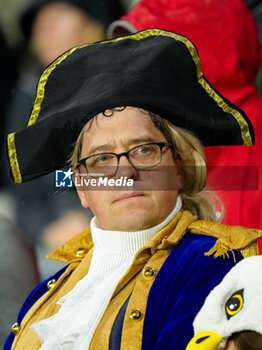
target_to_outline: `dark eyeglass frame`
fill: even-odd
[[[121,157],[124,156],[128,159],[129,162],[135,169],[140,170],[144,170],[153,168],[157,166],[161,163],[162,159],[162,151],[164,147],[168,147],[174,150],[174,145],[173,147],[170,143],[162,142],[149,142],[151,143],[147,143],[135,146],[130,149],[126,152],[119,153],[109,152],[104,152],[96,154],[80,159],[77,166],[78,168],[81,164],[82,165],[84,166],[87,173],[88,174],[90,174],[87,168],[86,164],[86,160],[92,157],[102,155],[104,154],[109,155],[107,154],[115,155],[117,158],[117,163],[116,170],[111,174],[103,176],[103,177],[107,177],[112,176],[116,174],[119,168],[119,162]],[[144,146],[148,146],[146,145],[155,145],[159,146],[160,150],[160,161],[156,164],[152,166],[144,166],[146,167],[135,166],[132,162],[132,161],[129,157],[129,153],[133,150],[140,147]],[[91,175],[88,176],[95,178],[100,177],[99,175],[95,176]]]

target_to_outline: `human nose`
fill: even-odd
[[[121,157],[119,159],[118,168],[117,172],[116,177],[123,177],[132,178],[136,176],[137,174],[137,169],[134,168],[134,167],[129,160],[127,155],[125,154],[126,155],[121,155]]]

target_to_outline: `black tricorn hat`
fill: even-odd
[[[68,160],[73,150],[73,146],[83,126],[95,115],[107,109],[122,106],[130,106],[139,107],[158,114],[175,125],[196,133],[204,146],[223,145],[252,145],[254,141],[254,131],[251,123],[243,111],[222,96],[214,89],[203,75],[197,50],[190,40],[181,35],[159,29],[148,29],[128,36],[73,48],[60,56],[46,68],[39,80],[36,97],[27,128],[8,136],[8,151],[12,175],[16,183],[25,182],[66,166]]]

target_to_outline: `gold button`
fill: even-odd
[[[56,280],[54,279],[52,279],[48,281],[47,286],[47,287],[49,290],[53,288],[56,282]]]
[[[17,322],[13,324],[11,328],[12,334],[13,332],[16,336],[18,334],[20,330],[20,326],[19,326],[18,322]]]
[[[150,279],[154,277],[155,275],[155,269],[152,267],[148,267],[143,270],[143,275],[146,279]]]
[[[85,249],[81,248],[79,249],[78,249],[76,253],[76,257],[80,258],[83,257],[84,253],[85,253]]]
[[[131,310],[130,314],[130,318],[134,319],[135,320],[139,320],[141,318],[142,314],[140,310],[138,309],[134,309],[132,310]]]

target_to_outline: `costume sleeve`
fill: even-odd
[[[154,349],[155,350],[169,349],[178,350],[185,350],[187,344],[193,335],[193,320],[203,304],[205,299],[209,293],[216,285],[220,283],[226,273],[235,265],[235,261],[242,260],[242,255],[238,252],[230,252],[224,257],[205,256],[204,254],[215,244],[216,238],[201,235],[187,234],[185,238],[172,251],[160,270],[153,284],[149,294],[144,324],[142,344],[142,350]]]
[[[37,301],[39,299],[47,292],[48,292],[48,281],[53,279],[58,280],[65,270],[67,269],[68,265],[67,265],[60,270],[52,276],[45,280],[41,282],[33,289],[24,302],[18,314],[17,319],[17,324],[20,325],[23,319],[26,314],[30,309]],[[14,340],[15,335],[11,332],[5,342],[3,350],[9,350],[12,348],[12,344]]]

